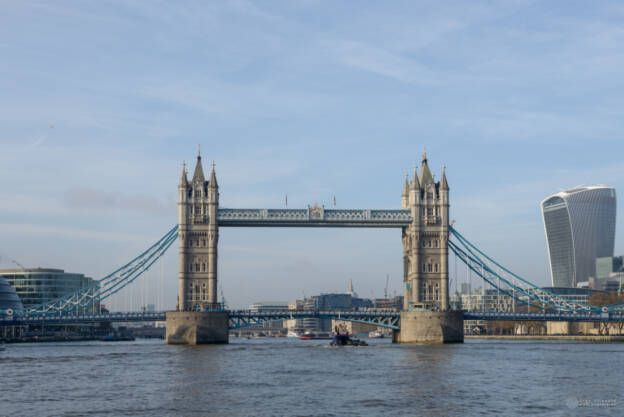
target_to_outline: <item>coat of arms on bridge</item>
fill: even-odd
[[[314,206],[308,206],[308,211],[309,219],[323,220],[324,216],[324,206],[319,207],[316,202],[315,202]]]

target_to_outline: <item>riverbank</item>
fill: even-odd
[[[465,335],[464,339],[501,340],[547,340],[551,341],[554,340],[577,341],[604,342],[624,342],[624,335],[610,336],[588,335]]]

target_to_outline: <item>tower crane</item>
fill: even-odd
[[[389,274],[387,274],[386,279],[386,281],[384,291],[384,298],[387,299],[388,299],[388,288],[389,278]]]

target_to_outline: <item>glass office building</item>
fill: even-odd
[[[553,287],[576,287],[577,283],[587,281],[591,277],[596,277],[596,258],[613,256],[615,236],[616,208],[616,198],[615,189],[607,186],[593,186],[591,187],[581,187],[563,191],[548,197],[541,204],[544,224],[549,254],[551,277]]]
[[[90,286],[96,282],[93,279],[77,273],[69,273],[59,269],[55,269],[34,268],[32,269],[18,269],[0,270],[0,274],[16,292],[20,299],[25,309],[31,306],[46,303],[53,300],[73,293]],[[77,310],[76,313],[95,313],[99,312],[100,304],[98,299],[89,308]],[[97,287],[93,287],[93,292],[95,295]]]
[[[23,306],[18,296],[14,290],[5,279],[5,278],[0,275],[0,316],[7,314],[7,312],[13,312],[13,314],[18,315],[23,312]]]

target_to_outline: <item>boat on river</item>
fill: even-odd
[[[328,333],[320,332],[314,332],[308,331],[298,337],[299,340],[330,340],[332,339],[332,335]]]

